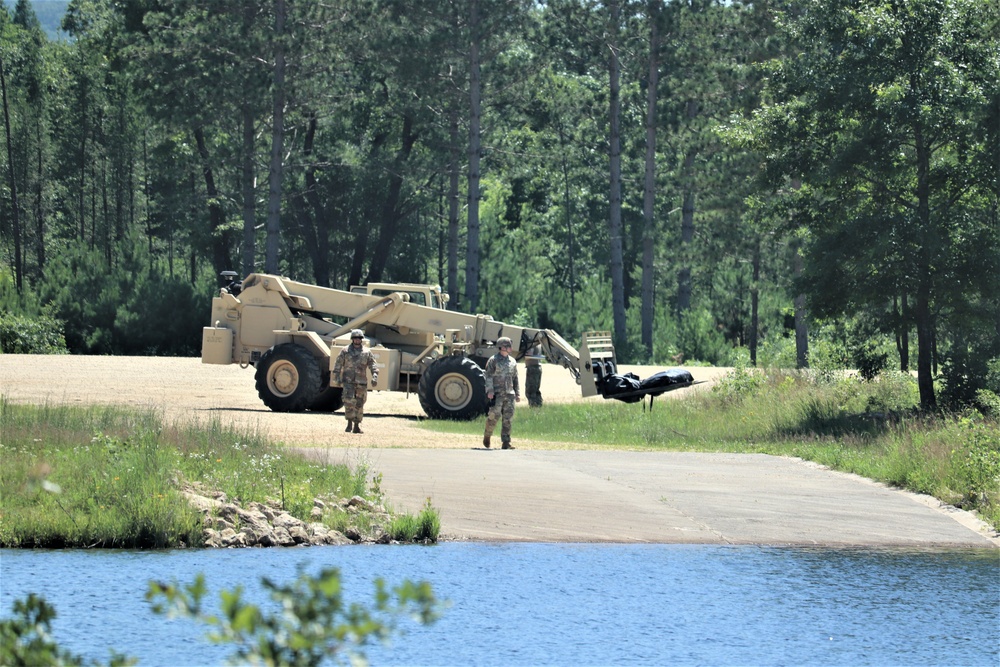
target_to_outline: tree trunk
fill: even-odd
[[[930,222],[930,150],[924,138],[922,126],[917,122],[914,131],[917,165],[917,224],[922,233],[920,246],[921,252],[917,268],[917,289],[915,311],[918,347],[917,375],[921,409],[925,411],[933,411],[936,407],[936,398],[933,384],[934,332],[933,317],[931,311],[931,260],[929,256],[932,246]]]
[[[620,4],[615,0],[610,3],[609,40],[609,72],[610,190],[609,235],[610,239],[610,264],[612,284],[612,304],[614,331],[614,338],[620,344],[626,342],[627,336],[624,288],[622,223],[621,210],[621,158],[620,135],[620,64],[618,50],[620,11]]]
[[[933,385],[933,378],[932,359],[934,355],[934,329],[929,300],[929,290],[926,284],[921,284],[918,288],[916,298],[915,313],[917,333],[918,354],[917,363],[917,378],[921,409],[925,411],[933,411],[936,407],[936,398]]]
[[[753,278],[753,282],[751,290],[751,315],[749,349],[750,359],[750,365],[756,368],[759,337],[759,295],[761,252],[759,237],[755,243],[752,262]]]
[[[87,146],[88,120],[86,100],[81,93],[80,106],[80,112],[81,126],[79,131],[80,135],[79,156],[79,185],[77,201],[79,216],[79,238],[81,242],[86,242],[86,181],[87,159]]]
[[[570,181],[567,155],[566,140],[562,119],[558,119],[559,142],[562,168],[565,222],[567,235],[567,249],[569,276],[570,308],[570,328],[575,330],[576,324],[576,308],[575,295],[576,291],[575,258],[575,247],[572,215],[573,211],[572,200],[570,196]]]
[[[357,223],[358,228],[355,237],[353,252],[352,264],[348,278],[348,285],[358,285],[362,284],[363,280],[364,257],[367,249],[367,244],[369,232],[369,225],[362,223]]]
[[[909,330],[911,314],[909,308],[908,297],[905,291],[899,298],[898,305],[894,302],[894,310],[896,310],[897,321],[896,334],[896,343],[900,366],[900,371],[904,373],[909,372]]]
[[[107,185],[108,183],[108,160],[106,154],[101,158],[101,218],[103,222],[102,227],[102,244],[105,254],[105,259],[109,267],[113,266],[112,245],[112,237],[109,226],[110,222]]]
[[[217,275],[225,270],[231,270],[232,266],[229,254],[229,233],[223,231],[224,219],[222,208],[219,203],[220,197],[214,179],[214,173],[210,165],[208,150],[203,128],[197,128],[194,133],[199,154],[202,161],[202,172],[205,183],[209,214],[212,243],[212,255],[213,269]],[[192,267],[195,260],[192,256]]]
[[[128,147],[122,144],[129,139],[127,135],[127,120],[125,116],[125,104],[120,100],[121,107],[117,110],[118,134],[115,144],[116,148],[112,164],[112,174],[114,181],[115,235],[114,241],[119,244],[124,238],[129,227],[125,214],[126,191],[130,189],[125,176],[126,172],[126,163],[130,161],[130,143]]]
[[[448,194],[448,224],[447,247],[447,289],[449,296],[448,309],[457,310],[459,305],[458,274],[459,211],[459,127],[457,110],[452,109],[449,126],[450,136],[449,185]]]
[[[655,193],[655,166],[656,150],[658,62],[658,54],[660,37],[658,28],[659,10],[659,2],[654,0],[649,3],[648,18],[650,23],[649,62],[649,71],[647,93],[646,134],[646,154],[643,215],[644,219],[642,256],[641,325],[641,336],[647,359],[652,359],[653,351],[654,291],[654,253],[656,233],[654,215]]]
[[[11,192],[14,246],[15,250],[15,285],[19,294],[23,289],[23,274],[22,239],[15,173],[12,135],[4,65],[2,58],[0,58],[0,92],[2,92],[2,99],[5,129],[6,147],[7,147],[9,184]]]
[[[418,133],[413,131],[414,122],[411,114],[407,113],[403,119],[400,141],[400,148],[396,153],[389,181],[389,190],[380,210],[379,236],[375,246],[369,272],[369,281],[381,282],[400,219],[407,214],[401,210],[401,197],[404,166],[418,137]]]
[[[36,243],[37,269],[37,276],[39,280],[43,277],[46,263],[45,234],[45,210],[43,189],[45,181],[44,174],[43,138],[44,134],[40,116],[36,121],[36,146],[37,168],[35,203]]]
[[[255,156],[254,125],[255,121],[253,112],[249,102],[245,101],[242,106],[242,123],[243,127],[242,140],[242,205],[243,233],[241,253],[242,261],[242,275],[246,276],[255,271],[255,252],[256,204],[255,171],[254,160]]]
[[[480,272],[480,245],[479,241],[480,225],[479,219],[481,136],[480,25],[478,0],[471,0],[469,29],[470,33],[469,55],[470,73],[470,122],[469,137],[468,212],[465,292],[468,299],[467,311],[473,313],[477,312],[479,299],[478,283]]]
[[[304,233],[307,251],[310,256],[315,284],[322,286],[330,286],[330,257],[329,248],[331,232],[330,217],[319,195],[319,184],[316,177],[316,168],[313,155],[315,137],[318,127],[318,120],[315,113],[311,113],[304,138],[303,151],[303,159],[305,163],[305,199],[312,211],[312,219],[303,211],[299,217]]]
[[[809,368],[808,345],[808,334],[806,316],[806,299],[805,294],[801,293],[794,298],[794,314],[796,349],[796,366],[800,369]],[[797,279],[803,273],[803,259],[800,249],[796,247],[794,259],[794,275]]]
[[[693,170],[697,154],[695,148],[690,148],[685,155],[682,174],[683,184],[681,228],[681,268],[678,274],[678,287],[677,308],[680,317],[689,310],[691,306],[693,288],[692,284],[691,251],[694,235],[695,191]],[[686,106],[686,116],[689,120],[695,118],[701,110],[696,101],[689,100]]]
[[[267,273],[279,273],[279,250],[281,227],[281,203],[283,172],[283,154],[284,124],[283,119],[285,99],[285,52],[284,39],[286,12],[285,0],[275,0],[275,33],[273,42],[275,59],[273,77],[273,116],[272,139],[269,175],[269,191],[265,267]]]
[[[152,216],[149,204],[151,200],[151,188],[149,178],[148,129],[144,129],[142,136],[142,186],[143,200],[146,205],[144,219],[145,217],[145,232],[147,239],[147,250],[149,254],[149,267],[152,271],[153,263],[153,256],[154,234],[152,226]]]

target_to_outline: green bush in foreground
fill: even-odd
[[[381,579],[377,580],[373,607],[344,601],[339,570],[329,567],[314,577],[300,572],[297,580],[290,585],[278,585],[265,578],[262,582],[281,611],[268,615],[258,606],[244,600],[241,588],[220,592],[221,615],[209,614],[201,608],[206,589],[203,575],[187,586],[150,582],[146,598],[151,601],[155,613],[192,618],[212,628],[209,638],[215,642],[235,645],[235,652],[230,661],[239,664],[267,665],[272,667],[319,665],[329,659],[340,662],[345,658],[356,664],[365,664],[364,648],[374,640],[386,641],[399,629],[398,620],[407,614],[420,624],[432,624],[439,616],[442,608],[428,583],[405,580],[390,592]],[[51,622],[56,616],[56,610],[35,594],[29,594],[26,599],[14,601],[12,617],[0,621],[0,664],[12,667],[18,665],[41,667],[96,665],[59,647],[50,634]],[[108,667],[122,667],[135,664],[134,659],[113,653]]]
[[[56,616],[56,610],[42,598],[32,593],[23,600],[15,600],[13,604],[13,616],[0,621],[0,665],[7,667],[23,666],[28,667],[81,667],[85,665],[100,665],[97,661],[87,662],[82,658],[60,647],[51,636],[51,622]],[[109,667],[123,667],[136,664],[136,660],[113,653],[108,663]]]
[[[374,611],[359,603],[347,604],[343,598],[340,574],[337,568],[326,568],[316,578],[302,573],[292,585],[281,586],[264,577],[261,582],[281,611],[275,614],[266,614],[258,606],[244,601],[241,588],[220,593],[222,614],[218,616],[204,612],[201,604],[206,591],[203,577],[199,575],[193,583],[182,588],[174,584],[151,583],[146,597],[153,602],[155,612],[195,619],[213,628],[208,638],[217,643],[233,644],[237,650],[231,659],[238,664],[293,666],[321,665],[327,658],[338,660],[346,657],[354,664],[364,664],[365,658],[362,648],[374,640],[386,641],[398,629],[397,620],[407,614],[421,624],[431,624],[439,617],[440,607],[428,582],[414,583],[406,580],[390,593],[382,579],[376,579]]]
[[[86,407],[16,405],[0,396],[0,453],[4,464],[0,470],[0,547],[103,547],[158,548],[202,544],[201,517],[180,494],[184,482],[224,494],[231,501],[242,503],[276,501],[294,517],[309,522],[314,498],[338,499],[359,496],[381,502],[381,491],[369,488],[367,466],[310,462],[271,444],[258,433],[223,427],[216,419],[206,425],[165,426],[153,411],[97,406]],[[330,514],[323,520],[338,531],[353,525],[364,535],[374,528],[365,513],[346,515],[340,518]],[[436,531],[428,540],[437,540]]]

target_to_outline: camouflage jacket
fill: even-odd
[[[516,396],[520,395],[516,360],[511,356],[504,357],[499,352],[488,359],[485,369],[485,380],[487,394],[492,393],[496,395],[511,394]]]
[[[370,349],[364,348],[357,350],[352,344],[342,349],[336,360],[333,372],[334,379],[339,379],[341,385],[348,384],[367,386],[367,378],[366,369],[371,371],[373,383],[377,383],[378,372],[373,354]]]

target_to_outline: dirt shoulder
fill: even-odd
[[[489,451],[463,439],[414,427],[424,417],[415,394],[374,392],[369,400],[363,436],[343,433],[343,414],[275,414],[261,404],[254,388],[253,368],[205,365],[195,358],[0,355],[0,392],[10,401],[43,404],[118,404],[156,409],[169,421],[221,421],[254,428],[323,462],[365,463],[383,474],[382,487],[394,507],[417,512],[428,498],[441,513],[443,537],[458,540],[628,542],[747,544],[817,544],[867,546],[1000,546],[973,516],[929,499],[886,488],[863,479],[834,472],[796,460],[771,456],[566,450],[565,444],[522,441],[514,452]],[[599,398],[583,399],[568,370],[546,366],[541,389],[546,402],[603,401]],[[695,379],[706,383],[666,395],[674,399],[710,387],[725,369],[691,368]],[[622,367],[644,378],[661,368]]]

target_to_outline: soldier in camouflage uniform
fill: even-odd
[[[543,354],[541,345],[534,345],[524,357],[525,372],[526,378],[526,396],[529,407],[541,407],[543,402],[540,387],[542,375],[541,358]]]
[[[520,401],[519,384],[515,359],[510,356],[512,344],[509,338],[503,337],[497,340],[498,352],[488,360],[485,369],[486,397],[492,401],[486,422],[483,443],[486,448],[490,447],[491,436],[498,422],[502,417],[501,428],[502,449],[515,449],[511,443],[511,426],[516,402]]]
[[[378,372],[372,352],[364,347],[364,333],[359,329],[353,329],[351,333],[351,344],[342,349],[336,360],[333,371],[333,375],[343,387],[342,396],[347,422],[346,432],[363,433],[360,427],[368,392],[367,371],[371,372],[373,384],[377,383]]]

